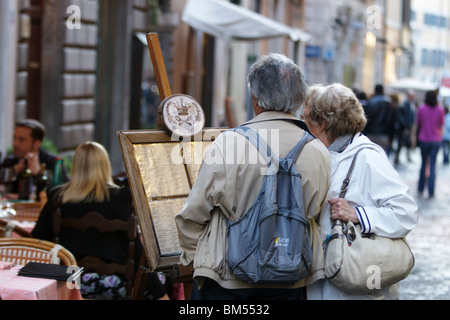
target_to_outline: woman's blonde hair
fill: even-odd
[[[109,187],[119,187],[113,183],[111,172],[111,166],[109,156],[105,148],[99,143],[89,141],[77,146],[73,160],[71,181],[62,188],[62,203],[87,201],[88,202],[102,202],[109,199]]]
[[[328,138],[332,141],[341,136],[348,134],[355,134],[362,131],[365,128],[367,121],[363,107],[352,90],[341,84],[336,83],[328,86],[318,85],[311,86],[307,94],[306,103],[309,107],[309,112],[308,116],[312,125],[317,126],[323,123],[326,125],[324,129]]]

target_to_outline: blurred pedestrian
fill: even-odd
[[[390,138],[392,134],[394,126],[394,111],[391,105],[390,99],[384,95],[384,87],[380,84],[375,85],[375,95],[372,97],[364,110],[367,118],[367,125],[363,132],[370,140],[379,145],[387,152],[388,152],[390,145]]]
[[[390,163],[384,151],[361,133],[366,123],[366,119],[361,105],[351,90],[340,84],[335,84],[328,86],[313,86],[308,93],[304,110],[307,125],[313,134],[324,143],[330,154],[332,166],[331,184],[327,196],[328,201],[322,209],[319,220],[320,231],[323,242],[331,235],[332,221],[337,220],[359,224],[362,235],[368,235],[374,233],[380,236],[391,238],[400,238],[405,236],[416,226],[418,217],[418,207],[407,186]],[[366,299],[399,299],[399,287],[398,283],[365,295],[358,295],[346,292],[335,286],[329,279],[321,279],[307,287],[307,298],[313,300]],[[356,153],[360,151],[354,169],[353,178],[349,185],[345,199],[339,198],[341,187]]]
[[[142,113],[144,114],[143,124],[143,128],[151,129],[156,127],[156,122],[158,110],[160,99],[158,95],[156,81],[152,78],[148,76],[147,83],[143,89],[143,98],[142,100],[144,105],[142,109]]]
[[[419,107],[417,114],[416,122],[418,130],[418,143],[421,150],[421,154],[422,162],[420,172],[418,188],[419,195],[422,195],[425,188],[426,182],[428,182],[428,193],[429,197],[434,198],[436,173],[436,160],[438,152],[443,140],[442,136],[445,116],[445,111],[438,103],[436,91],[428,91],[426,94],[424,104]],[[428,165],[429,167],[429,176],[426,175]]]
[[[368,99],[367,96],[365,92],[354,88],[353,91],[355,94],[355,95],[363,107],[363,108],[367,108],[366,107],[368,103]]]
[[[450,111],[448,106],[446,106],[445,109],[446,113],[445,117],[445,121],[443,137],[443,153],[444,157],[443,162],[444,166],[449,164],[450,142]]]
[[[404,140],[404,145],[406,149],[407,155],[407,159],[410,163],[411,159],[411,151],[415,148],[416,144],[415,133],[416,132],[415,119],[417,106],[415,94],[414,90],[409,90],[407,96],[407,97],[403,104],[403,111],[405,115],[405,119]]]
[[[391,98],[392,107],[394,108],[394,126],[393,130],[391,134],[391,147],[394,154],[394,163],[396,166],[400,163],[399,159],[401,150],[405,143],[405,135],[407,135],[406,130],[409,126],[409,121],[408,117],[410,116],[407,111],[404,105],[400,105],[400,100],[398,94],[391,94],[390,98]]]

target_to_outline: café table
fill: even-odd
[[[18,273],[23,266],[17,265],[9,268],[8,263],[0,262],[0,296],[2,300],[83,300],[79,289],[74,288],[70,289],[66,282],[49,279],[34,278],[19,276]]]
[[[31,233],[34,228],[36,224],[36,222],[32,221],[27,221],[11,220],[11,222],[25,230]],[[12,237],[20,237],[20,236],[13,232],[12,235]]]
[[[14,224],[31,233],[35,226],[42,207],[43,207],[43,203],[30,201],[23,201],[7,199],[2,198],[4,199],[0,199],[1,203],[0,206],[1,210],[0,215],[0,219],[11,222]],[[13,233],[11,237],[17,237],[17,234]]]

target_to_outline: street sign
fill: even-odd
[[[320,58],[322,54],[322,48],[319,46],[317,46],[307,45],[305,49],[305,54],[307,58]]]
[[[334,61],[335,59],[336,54],[336,50],[334,46],[330,45],[326,45],[325,47],[324,45],[323,55],[323,59],[327,61]]]

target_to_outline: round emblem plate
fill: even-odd
[[[205,125],[205,117],[203,109],[195,99],[190,96],[182,94],[176,94],[167,98],[160,104],[158,112],[158,126],[162,129],[183,137],[187,137],[195,135],[201,132]]]

